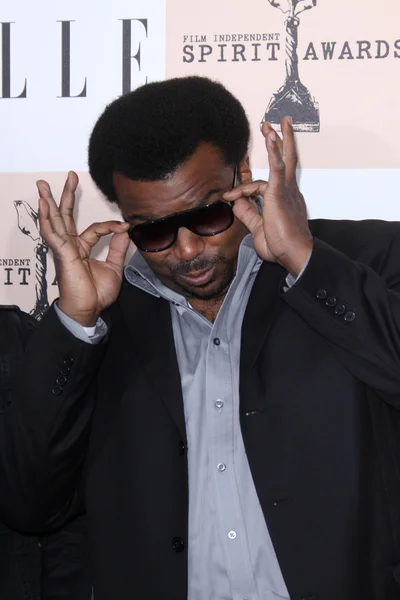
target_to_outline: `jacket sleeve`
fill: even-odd
[[[314,247],[309,263],[302,276],[292,288],[282,295],[283,300],[304,319],[306,323],[326,340],[344,367],[356,377],[377,392],[379,396],[395,408],[400,409],[400,228],[398,224],[390,224],[383,252],[373,268],[356,260],[319,239],[314,237]],[[370,238],[370,246],[374,245],[374,239]]]
[[[35,330],[31,331],[25,347],[20,373],[13,391],[11,403],[4,414],[1,434],[0,513],[6,524],[12,528],[27,533],[42,533],[60,528],[74,516],[83,512],[82,476],[95,397],[95,377],[106,347],[106,340],[97,345],[90,345],[76,338],[62,325],[52,307]]]

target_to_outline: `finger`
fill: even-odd
[[[67,236],[67,230],[63,218],[57,205],[52,194],[51,189],[48,183],[42,179],[37,182],[37,187],[39,192],[39,196],[45,200],[49,208],[49,218],[51,222],[53,230],[63,237]]]
[[[57,236],[53,239],[62,239],[56,232],[53,227],[50,217],[50,209],[48,200],[40,196],[39,201],[39,208],[38,212],[39,224],[40,232],[46,241],[48,241],[49,236]]]
[[[38,213],[40,233],[53,252],[55,256],[59,256],[62,248],[64,248],[63,252],[63,256],[68,259],[72,259],[78,256],[77,248],[71,244],[66,246],[66,241],[65,237],[59,235],[53,226],[50,216],[50,208],[47,199],[43,198],[39,198],[39,208]]]
[[[89,246],[89,248],[93,248],[101,238],[107,235],[114,233],[123,233],[128,231],[130,224],[125,222],[115,221],[108,221],[106,222],[94,223],[88,227],[85,231],[80,234],[79,239]]]
[[[38,180],[36,183],[39,193],[40,197],[41,197],[47,200],[51,200],[55,201],[52,195],[51,189],[47,181],[43,180]]]
[[[276,136],[276,141],[280,152],[283,153],[283,142],[281,138],[277,132],[272,126],[270,122],[264,122],[261,131],[265,138],[269,135],[274,132]]]
[[[238,199],[233,206],[233,211],[235,215],[247,228],[253,236],[259,228],[262,227],[262,217],[253,205],[247,201],[243,199]]]
[[[115,233],[111,239],[108,254],[106,260],[106,262],[114,267],[118,273],[122,273],[122,270],[124,266],[126,254],[130,243],[130,239],[127,232],[121,233]]]
[[[283,158],[286,169],[286,179],[289,185],[296,181],[296,171],[298,163],[298,157],[295,137],[291,117],[283,117],[281,121],[281,127],[283,135]]]
[[[41,235],[43,236],[46,242],[48,242],[49,237],[55,233],[52,226],[49,216],[50,212],[48,203],[46,199],[42,197],[39,197],[39,206],[38,211],[39,227]]]
[[[266,145],[268,154],[269,166],[270,171],[269,176],[268,186],[264,197],[272,196],[276,199],[280,199],[283,198],[286,184],[285,175],[285,164],[278,146],[276,132],[274,130],[266,136]]]
[[[72,235],[76,235],[76,227],[73,215],[75,200],[75,193],[79,182],[79,178],[75,172],[70,171],[65,182],[61,197],[59,209],[64,221],[68,234]]]
[[[264,194],[268,186],[268,183],[262,180],[256,180],[258,181],[249,182],[239,185],[234,188],[223,194],[224,199],[228,201],[234,201],[244,196],[252,196],[258,194]]]

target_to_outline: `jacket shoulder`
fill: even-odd
[[[16,305],[0,305],[0,310],[3,311],[20,311],[20,308]]]
[[[36,319],[27,313],[23,311],[16,305],[0,305],[0,322],[4,323],[11,322],[15,323],[25,331],[30,331],[37,327],[37,323]]]
[[[340,220],[318,219],[313,219],[308,221],[313,235],[329,243],[333,241],[344,244],[372,242],[380,244],[386,241],[386,245],[390,242],[390,238],[400,235],[400,222],[396,221],[372,220]]]
[[[309,221],[310,229],[314,236],[342,252],[354,260],[362,262],[371,266],[379,271],[379,266],[391,251],[395,245],[400,247],[400,222],[379,220],[362,220],[358,221],[350,220],[338,220],[317,219]]]

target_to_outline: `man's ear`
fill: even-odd
[[[250,168],[249,157],[250,156],[246,155],[245,156],[242,160],[239,165],[238,173],[238,177],[239,183],[248,183],[252,181],[252,173]]]

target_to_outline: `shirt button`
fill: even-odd
[[[215,403],[215,407],[219,410],[221,410],[223,408],[224,404],[225,403],[221,400],[217,400]]]
[[[221,342],[219,338],[217,337],[213,339],[213,342],[215,346],[219,346]]]
[[[226,469],[226,464],[222,463],[220,463],[217,465],[217,469],[221,472],[225,471]]]
[[[229,539],[233,540],[234,539],[235,539],[237,534],[236,533],[236,532],[232,530],[228,534]]]

